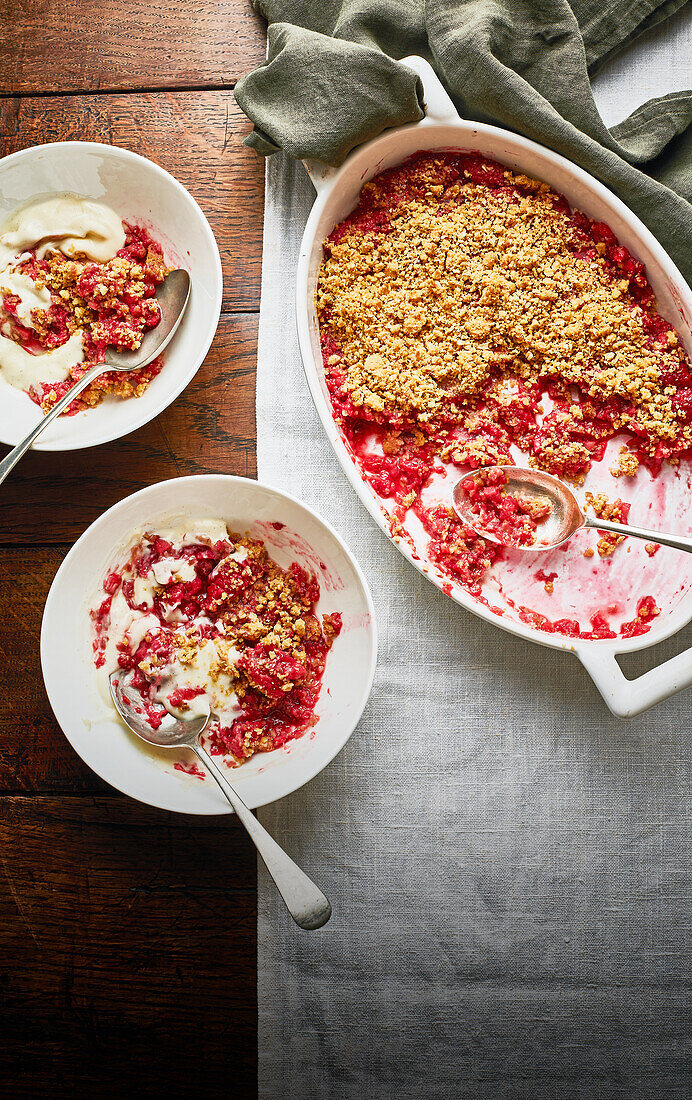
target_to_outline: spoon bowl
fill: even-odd
[[[505,494],[518,495],[524,499],[549,508],[547,516],[539,521],[534,541],[528,544],[518,544],[502,538],[496,532],[484,525],[473,509],[473,503],[469,495],[470,484],[479,474],[478,470],[471,471],[456,483],[452,492],[453,507],[461,521],[486,539],[496,544],[527,552],[545,552],[560,546],[581,529],[594,529],[632,537],[668,546],[692,553],[692,539],[681,535],[667,534],[585,515],[574,494],[557,478],[542,471],[507,465],[498,465],[481,468],[487,476],[498,470],[504,478],[495,484],[501,484]]]
[[[185,269],[175,269],[169,273],[157,288],[156,297],[160,312],[160,321],[155,327],[146,331],[138,348],[134,350],[123,351],[107,350],[103,370],[131,371],[146,366],[162,353],[174,336],[182,320],[188,304],[191,288],[190,274]]]
[[[155,730],[145,719],[145,714],[142,707],[127,689],[128,674],[122,670],[117,670],[109,675],[109,684],[112,700],[121,718],[133,733],[150,744],[163,748],[192,747],[207,727],[212,716],[211,712],[188,719],[179,719],[162,707],[162,724]]]
[[[504,488],[507,494],[515,495],[550,508],[547,518],[540,523],[534,543],[518,547],[512,544],[512,548],[536,552],[552,549],[564,543],[585,525],[586,519],[573,493],[558,479],[542,471],[507,465],[482,468],[484,472],[501,471],[506,477]],[[473,510],[473,504],[467,492],[469,485],[477,476],[479,471],[474,470],[459,480],[453,488],[453,500],[455,511],[461,520],[491,542],[502,545],[510,545],[489,528],[481,525],[478,517]]]

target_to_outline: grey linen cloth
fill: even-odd
[[[260,812],[261,819],[331,897],[335,912],[328,926],[312,934],[297,930],[260,866],[258,921],[259,1100],[448,1100],[623,1098],[680,1100],[690,1094],[690,693],[680,694],[631,722],[612,718],[575,658],[512,637],[458,608],[420,576],[385,539],[351,490],[322,432],[305,383],[295,336],[294,273],[299,241],[314,193],[302,167],[281,153],[268,162],[257,404],[259,477],[304,499],[337,528],[358,558],[373,589],[380,632],[379,662],[371,700],[357,730],[340,756],[305,788]],[[635,659],[628,675],[692,642],[691,632]],[[610,119],[625,113],[621,87],[613,84],[603,98]],[[671,50],[664,39],[656,44],[661,81],[668,73]],[[630,65],[634,95],[652,74]]]
[[[256,127],[246,141],[265,156],[281,148],[292,156],[339,164],[350,149],[390,126],[422,118],[422,89],[416,74],[394,59],[420,53],[432,63],[463,117],[499,123],[542,143],[572,159],[613,189],[657,236],[688,280],[692,281],[692,91],[676,91],[646,102],[612,128],[606,127],[595,105],[590,80],[602,64],[624,45],[683,6],[683,0],[493,0],[254,0],[254,5],[269,21],[267,62],[238,82],[234,95]]]

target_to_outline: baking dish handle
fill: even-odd
[[[576,653],[612,712],[619,717],[632,717],[681,690],[692,685],[692,647],[636,678],[631,680],[625,676],[616,660],[616,651],[610,649],[602,650],[599,644],[593,644],[576,648]]]
[[[422,82],[424,97],[424,108],[427,116],[423,121],[440,122],[459,121],[459,115],[452,101],[432,67],[425,59],[417,55],[412,55],[402,59],[400,63],[414,70]]]
[[[336,173],[338,169],[320,161],[313,159],[304,158],[302,162],[315,189],[318,195],[327,187]]]

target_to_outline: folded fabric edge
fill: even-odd
[[[244,139],[245,144],[266,157],[281,148],[296,159],[316,159],[333,166],[339,165],[353,148],[389,128],[420,120],[424,117],[422,84],[417,74],[394,58],[375,48],[331,37],[286,23],[273,23],[268,29],[268,59],[238,81],[233,92],[236,102],[253,123],[256,130]],[[319,95],[328,80],[333,83],[324,102]],[[325,113],[331,108],[331,122]]]
[[[252,148],[259,156],[268,157],[280,151],[280,147],[270,139],[268,135],[255,126],[251,132],[243,139],[242,144],[247,147]]]
[[[584,42],[589,73],[592,77],[611,59],[619,52],[649,30],[670,18],[686,5],[687,0],[639,0],[641,2],[616,6],[604,4],[598,15],[580,27]]]
[[[619,141],[636,135],[654,120],[660,121],[664,118],[671,123],[668,137],[661,142],[663,147],[675,134],[683,132],[692,120],[692,89],[664,94],[647,101],[619,123],[610,128],[612,134]]]

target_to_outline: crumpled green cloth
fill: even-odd
[[[235,99],[256,126],[245,142],[264,156],[283,148],[290,156],[339,164],[352,148],[388,128],[422,118],[422,88],[416,74],[395,59],[418,53],[430,61],[463,117],[505,126],[562,153],[608,185],[653,231],[689,281],[692,277],[692,91],[673,93],[651,100],[615,127],[607,129],[595,105],[589,78],[614,51],[684,6],[685,0],[512,0],[252,0],[269,23],[267,61],[236,84]]]

